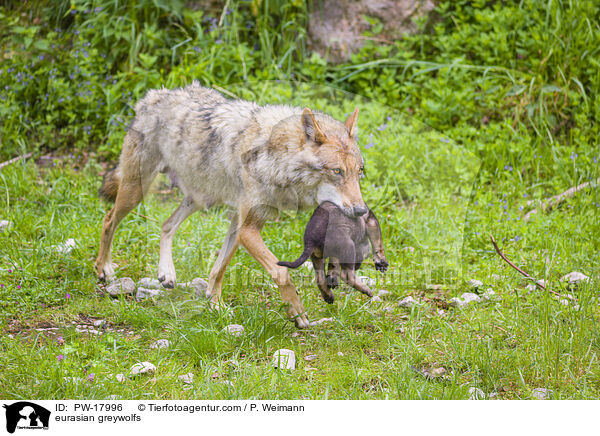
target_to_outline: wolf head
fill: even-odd
[[[308,146],[313,150],[317,165],[312,167],[319,170],[320,182],[317,187],[316,198],[319,204],[328,201],[339,207],[347,216],[354,217],[362,216],[368,211],[361,194],[359,181],[363,177],[364,163],[356,142],[356,127],[358,115],[358,108],[353,112],[343,124],[323,114],[315,114],[307,108],[302,113],[301,120]]]

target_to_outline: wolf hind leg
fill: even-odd
[[[316,277],[317,285],[325,302],[331,304],[335,301],[335,297],[328,284],[327,279],[325,275],[325,259],[312,255],[311,258],[313,264],[314,270]]]
[[[163,223],[160,241],[160,251],[158,273],[158,279],[165,288],[173,288],[176,284],[176,275],[172,255],[172,244],[174,235],[182,222],[199,209],[197,205],[191,197],[185,197],[182,202],[172,215]]]
[[[239,223],[237,213],[231,218],[231,223],[219,254],[211,270],[209,277],[209,283],[205,296],[211,300],[211,306],[214,308],[218,308],[221,303],[221,297],[223,278],[227,267],[234,255],[239,245],[238,234],[238,227]]]

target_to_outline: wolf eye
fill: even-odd
[[[331,170],[334,174],[338,175],[342,174],[342,170],[340,168],[336,168]]]

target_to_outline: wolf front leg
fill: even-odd
[[[248,217],[243,223],[239,231],[239,242],[244,246],[251,256],[257,260],[267,271],[278,286],[280,291],[282,300],[289,305],[288,310],[288,314],[294,321],[298,328],[309,328],[309,323],[305,311],[295,287],[291,281],[290,275],[287,267],[277,265],[278,260],[274,254],[267,248],[260,234],[262,225],[254,222]]]

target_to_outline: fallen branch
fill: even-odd
[[[153,218],[146,216],[135,211],[132,211],[132,213],[142,218],[152,221],[156,223],[159,223],[159,221]]]
[[[490,233],[490,238],[493,245],[496,251],[501,258],[520,273],[527,278],[533,281],[535,285],[542,289],[562,298],[566,298],[566,297],[557,292],[547,288],[536,280],[531,276],[527,273],[512,263],[503,253],[498,246],[493,236]]]
[[[20,156],[19,156],[4,162],[0,163],[0,169],[4,168],[4,167],[23,159],[26,159],[32,156],[33,154],[34,153],[30,152],[24,155]]]
[[[590,187],[594,187],[600,184],[600,178],[595,180],[587,182],[581,184],[571,188],[559,194],[542,201],[538,200],[532,200],[526,203],[528,208],[538,203],[541,205],[539,207],[543,213],[551,210],[559,204],[565,200],[574,196],[578,192],[582,190]],[[523,218],[526,223],[530,219],[531,215],[538,213],[538,209],[532,209]]]

